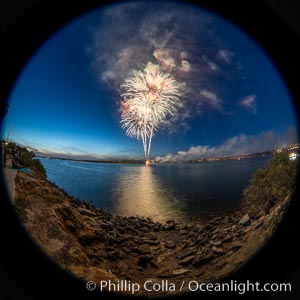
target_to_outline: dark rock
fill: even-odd
[[[176,224],[174,223],[168,223],[165,227],[166,230],[174,230],[176,228]]]
[[[148,239],[143,239],[142,241],[143,243],[155,246],[159,244],[159,241],[155,240],[157,241]]]
[[[108,254],[108,258],[114,261],[118,260],[120,256],[120,252],[115,250],[116,251],[109,252]]]
[[[255,229],[256,229],[262,226],[263,223],[261,222],[256,223],[252,228]]]
[[[152,260],[148,262],[150,263],[149,264],[153,267],[157,269],[159,269],[159,267],[157,263]]]
[[[157,224],[151,229],[155,232],[157,232],[161,230],[161,224]]]
[[[239,230],[236,234],[237,237],[243,236],[245,233],[243,230]]]
[[[196,237],[197,234],[195,232],[191,232],[187,234],[187,237],[191,239]]]
[[[188,256],[194,255],[197,251],[198,250],[194,248],[192,249],[188,249],[185,251],[184,251],[178,255],[179,260],[180,259],[183,259]]]
[[[228,236],[223,239],[223,243],[231,242],[233,239],[233,237],[232,236]]]
[[[96,237],[97,241],[104,241],[106,239],[105,234],[102,230],[94,230],[94,233]]]
[[[157,240],[157,235],[149,233],[147,236],[148,239],[153,240]]]
[[[153,260],[154,257],[152,255],[148,254],[144,255],[143,255],[139,257],[138,261],[138,265],[142,265],[143,266],[147,264],[148,263]]]
[[[78,241],[81,245],[86,246],[84,245],[89,245],[96,241],[97,241],[97,236],[93,231],[87,230],[85,231],[81,231],[78,237]]]
[[[210,224],[207,224],[203,229],[204,231],[208,231],[212,229],[214,227]]]
[[[142,227],[138,230],[142,230],[141,231],[146,233],[149,232],[149,227],[145,226]]]
[[[150,252],[150,251],[149,247],[145,245],[142,245],[137,248],[137,252],[140,254],[149,254]]]
[[[193,263],[193,266],[198,267],[203,265],[209,262],[214,259],[214,256],[211,254],[206,254],[208,255],[201,256],[196,258]]]
[[[165,247],[169,249],[173,249],[176,248],[176,244],[175,243],[171,241],[167,241],[165,244]]]
[[[236,244],[232,245],[230,249],[232,250],[236,250],[240,249],[242,245],[240,244]]]
[[[167,269],[168,270],[163,270],[161,273],[157,274],[157,277],[160,278],[172,278],[173,276],[173,272],[171,270]]]
[[[172,220],[167,220],[166,223],[168,224],[173,223],[171,224],[175,223],[175,220],[171,219]]]
[[[105,222],[99,224],[102,229],[107,230],[112,230],[112,225],[111,225],[107,223],[103,223]]]

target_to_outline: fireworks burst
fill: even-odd
[[[121,95],[123,99],[121,102],[121,126],[129,137],[137,138],[142,140],[146,160],[149,158],[152,139],[159,126],[168,116],[172,116],[176,110],[179,104],[180,90],[179,86],[175,79],[170,74],[159,72],[159,66],[149,62],[144,71],[134,71],[132,75],[126,79],[124,83],[121,87],[124,91]]]

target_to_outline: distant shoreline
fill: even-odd
[[[124,164],[145,164],[145,161],[143,160],[113,160],[109,161],[105,160],[91,160],[77,159],[67,158],[55,157],[51,157],[39,155],[35,155],[35,158],[42,158],[56,160],[62,160],[78,162],[82,162],[101,163],[105,163]]]
[[[215,158],[209,158],[192,160],[178,161],[159,162],[151,161],[151,164],[159,165],[174,164],[195,164],[207,162],[217,162],[233,160],[237,160],[237,161],[249,159],[274,155],[275,154],[271,151],[267,151],[267,152],[251,154],[247,155],[233,156],[224,157],[220,158],[219,157]],[[39,155],[35,155],[35,158],[42,158],[54,160],[63,160],[77,162],[103,163],[120,164],[145,164],[145,160],[94,160],[76,159],[70,158],[54,157]]]
[[[282,153],[287,153],[298,152],[300,148],[300,144],[293,144],[277,149],[270,150],[248,154],[230,155],[216,157],[196,158],[197,159],[180,160],[172,159],[174,160],[164,161],[164,155],[156,157],[161,159],[157,160],[154,158],[150,159],[150,164],[196,164],[206,162],[226,161],[235,160],[239,161],[242,160],[267,156],[271,156],[275,154]],[[35,157],[40,158],[52,159],[72,161],[79,162],[106,163],[119,164],[145,164],[145,159],[113,159],[107,160],[85,159],[77,159],[68,157],[52,156],[45,155],[41,154],[37,154],[33,152]]]

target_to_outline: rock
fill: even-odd
[[[160,242],[156,240],[156,241],[148,239],[143,239],[142,242],[146,244],[148,244],[154,246],[158,245],[159,243]]]
[[[223,239],[223,243],[231,242],[233,239],[233,237],[232,236],[228,236]]]
[[[180,268],[181,269],[177,269],[173,271],[173,275],[175,276],[186,275],[189,271],[188,269]]]
[[[105,230],[112,230],[112,226],[109,224],[102,222],[104,223],[100,223],[100,227]]]
[[[94,230],[94,233],[96,236],[97,241],[103,241],[107,238],[105,238],[105,233],[101,230]]]
[[[140,254],[149,254],[150,252],[150,248],[149,250],[148,246],[144,245],[142,245],[137,248],[137,252]]]
[[[84,227],[81,221],[76,215],[73,210],[69,207],[62,207],[54,209],[56,214],[63,222],[62,222],[70,231],[75,232],[80,230],[84,228]]]
[[[185,229],[183,229],[179,231],[180,235],[185,235],[189,232]]]
[[[258,222],[251,228],[256,229],[259,227],[262,226],[263,223],[262,222]]]
[[[178,263],[181,265],[188,265],[192,263],[196,257],[197,256],[191,255],[189,256],[188,256],[183,259]]]
[[[176,227],[175,221],[174,223],[169,222],[168,224],[167,222],[167,225],[165,227],[166,230],[174,230]]]
[[[174,223],[175,223],[175,220],[171,219],[172,220],[167,220],[166,222],[167,224]]]
[[[165,247],[169,249],[173,249],[177,246],[176,245],[175,243],[171,241],[167,241],[165,244]]]
[[[143,266],[147,264],[148,263],[153,260],[153,256],[149,254],[145,254],[147,255],[143,255],[139,257],[138,261],[138,265],[142,265]]]
[[[97,237],[98,238],[94,231],[87,230],[85,231],[80,231],[79,235],[78,236],[78,241],[81,245],[86,246],[91,244],[96,241],[97,241]]]
[[[238,243],[235,244],[231,246],[233,247],[229,248],[232,250],[236,250],[240,249],[242,245]]]
[[[93,217],[97,216],[97,214],[91,210],[89,209],[79,207],[78,210],[80,214],[86,216]]]
[[[245,226],[249,224],[250,220],[250,218],[248,214],[246,214],[240,219],[239,224]]]
[[[214,246],[220,246],[222,243],[222,241],[211,241],[210,244]]]
[[[157,274],[157,277],[160,278],[171,278],[175,275],[172,274],[174,273],[170,271],[172,270],[167,269],[165,271],[164,269],[161,273]]]
[[[108,258],[114,261],[118,260],[120,256],[120,255],[119,251],[115,251],[117,250],[113,251],[108,253]]]
[[[220,254],[224,253],[224,252],[223,248],[219,247],[217,247],[213,246],[212,249],[213,252]]]
[[[215,234],[210,238],[213,240],[215,240],[219,235],[220,234]]]
[[[149,228],[146,226],[144,226],[139,229],[139,230],[145,233],[149,232]]]
[[[215,217],[214,219],[209,222],[212,224],[220,223],[218,222],[221,221],[222,218],[220,217]]]
[[[157,240],[157,235],[149,233],[147,236],[148,239],[153,240]]]
[[[207,255],[196,258],[193,263],[193,266],[198,267],[203,265],[209,262],[214,259],[214,256],[211,254],[207,254]]]
[[[178,255],[179,259],[183,259],[188,256],[194,255],[197,251],[197,249],[189,249],[185,251],[184,251]]]
[[[190,239],[194,239],[197,235],[197,233],[193,232],[191,232],[187,234],[187,237]]]
[[[210,224],[207,224],[203,229],[204,231],[208,231],[212,229],[214,227]]]
[[[151,229],[155,232],[157,232],[161,230],[161,225],[159,224],[155,224],[155,226]]]

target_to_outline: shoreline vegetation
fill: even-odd
[[[98,282],[102,280],[130,280],[141,284],[150,278],[156,283],[166,279],[176,284],[187,278],[204,282],[214,282],[222,279],[238,269],[262,247],[275,231],[287,208],[293,193],[297,167],[297,161],[290,161],[286,152],[275,155],[265,168],[257,170],[244,192],[244,197],[239,208],[233,211],[220,213],[213,212],[198,220],[183,223],[172,220],[162,223],[143,216],[117,216],[71,196],[48,180],[45,174],[29,163],[28,167],[33,168],[30,173],[18,171],[15,181],[16,186],[14,204],[22,223],[37,245],[52,258],[54,262],[84,282],[91,280]],[[136,295],[142,295],[147,292],[139,291]],[[172,292],[160,292],[165,295]]]

